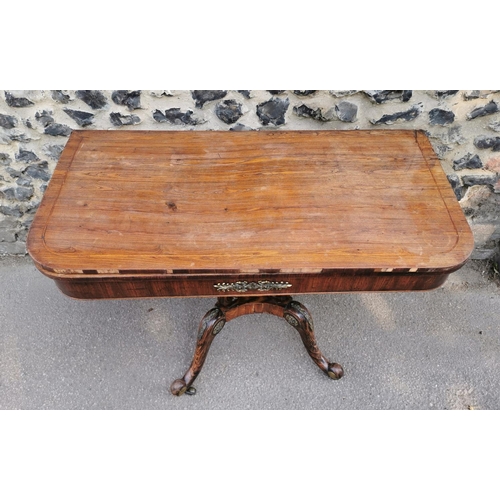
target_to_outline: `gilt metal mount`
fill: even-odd
[[[293,285],[287,282],[263,281],[252,282],[242,281],[238,281],[233,283],[218,283],[213,286],[219,291],[224,292],[235,291],[241,293],[249,291],[260,291],[281,290],[289,288]]]

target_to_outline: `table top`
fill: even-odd
[[[84,274],[139,276],[154,273],[214,273],[316,273],[341,269],[406,269],[414,272],[457,269],[468,259],[474,245],[471,231],[428,139],[423,132],[399,130],[373,131],[74,131],[69,138],[30,229],[27,249],[40,270],[67,278]]]

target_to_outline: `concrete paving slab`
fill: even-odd
[[[306,295],[294,297],[305,304],[313,315],[317,340],[326,357],[343,365],[346,375],[339,381],[330,380],[312,362],[303,347],[297,332],[281,319],[266,314],[240,317],[227,324],[214,341],[202,373],[195,382],[197,395],[176,397],[168,391],[169,384],[184,373],[190,363],[201,318],[216,302],[210,298],[81,301],[68,298],[58,291],[53,282],[37,271],[28,257],[2,257],[0,261],[0,409],[110,410],[119,409],[183,410],[196,409],[272,409],[276,410],[335,409],[500,409],[500,288],[489,279],[482,263],[473,261],[449,278],[443,287],[432,292]]]

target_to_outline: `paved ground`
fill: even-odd
[[[266,314],[240,317],[228,324],[214,341],[205,366],[195,384],[196,396],[173,397],[168,390],[170,382],[182,375],[190,363],[200,319],[214,304],[214,299],[179,299],[79,301],[68,298],[58,291],[53,282],[39,273],[28,258],[0,258],[0,409],[500,409],[500,288],[488,279],[481,264],[473,261],[452,276],[441,289],[425,293],[344,294],[296,296],[313,314],[318,342],[325,356],[344,365],[345,377],[338,381],[329,380],[310,360],[296,331],[281,319]]]

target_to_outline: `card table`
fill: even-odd
[[[27,248],[38,270],[53,280],[64,294],[78,299],[111,299],[164,297],[217,297],[216,305],[202,318],[192,362],[185,375],[171,384],[172,394],[194,394],[193,382],[201,370],[211,343],[227,322],[243,314],[268,313],[284,318],[299,334],[312,360],[330,377],[337,380],[344,374],[341,365],[329,361],[321,352],[315,339],[312,316],[305,306],[292,298],[292,294],[322,294],[340,292],[414,291],[435,289],[467,261],[473,248],[472,233],[427,136],[422,131],[402,130],[305,131],[271,130],[241,132],[225,131],[130,131],[78,130],[71,133],[30,228]]]

